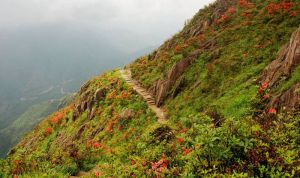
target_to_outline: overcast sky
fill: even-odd
[[[60,25],[67,25],[76,27],[81,26],[93,31],[98,31],[102,33],[114,33],[124,35],[123,40],[130,40],[134,35],[138,46],[146,40],[148,45],[157,45],[164,41],[182,28],[185,20],[189,19],[200,9],[214,0],[0,0],[0,30],[5,31],[11,31],[25,28],[43,25],[51,26]]]

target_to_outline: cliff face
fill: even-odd
[[[89,81],[81,87],[76,100],[69,106],[51,115],[43,121],[12,150],[6,160],[0,161],[0,176],[13,175],[20,175],[27,177],[46,175],[60,177],[79,175],[99,177],[141,177],[145,175],[149,177],[217,177],[226,176],[245,177],[249,176],[264,177],[300,177],[299,141],[300,135],[298,127],[300,120],[299,110],[300,54],[300,6],[299,1],[256,1],[240,0],[236,1],[218,0],[213,4],[199,11],[191,21],[177,34],[152,53],[142,57],[125,67],[132,72],[133,81],[124,80],[120,72],[116,70],[104,74]],[[159,122],[153,107],[153,97],[160,111],[167,118],[167,122]],[[139,94],[134,90],[139,87]]]

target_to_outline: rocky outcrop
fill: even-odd
[[[177,44],[177,40],[176,36],[183,36],[187,39],[193,38],[198,36],[204,33],[211,25],[219,20],[223,14],[227,11],[229,7],[236,3],[236,1],[218,0],[217,1],[209,6],[211,12],[214,12],[209,14],[209,16],[203,14],[208,14],[206,11],[201,12],[203,11],[198,12],[201,14],[202,13],[204,18],[196,18],[192,21],[190,21],[180,34],[178,34],[171,39],[166,41],[161,47],[156,50],[150,55],[148,55],[148,59],[151,60],[156,60],[167,55],[165,51],[170,51],[170,50],[175,48]]]
[[[267,66],[262,75],[260,81],[265,85],[270,88],[278,85],[289,77],[295,68],[299,65],[300,61],[300,28],[298,28],[292,35],[289,42],[283,46],[279,52],[278,58],[272,62],[269,66]],[[299,94],[300,83],[297,83],[288,90],[282,93],[276,94],[267,105],[267,108],[275,108],[279,112],[287,112],[297,110],[300,108],[300,92]]]
[[[85,91],[88,89],[89,85],[90,84],[86,84],[82,86],[80,92],[80,98],[75,105],[75,109],[74,109],[72,118],[74,120],[79,116],[85,111],[88,110],[88,116],[91,120],[95,115],[96,110],[93,108],[95,104],[99,103],[99,101],[105,98],[106,94],[105,89],[100,88],[98,89],[93,93],[89,91]]]
[[[79,129],[75,135],[73,140],[78,140],[81,136],[84,131],[88,126],[88,124],[83,124]]]
[[[204,15],[201,17],[207,17],[205,18],[199,19],[195,19],[195,21],[192,21],[190,25],[191,25],[184,29],[183,32],[184,36],[191,38],[191,37],[195,37],[201,34],[206,30],[214,23],[218,20],[219,20],[222,15],[227,11],[227,9],[235,3],[237,3],[233,1],[222,0],[218,0],[208,8],[211,8],[211,12],[213,12],[210,16]],[[209,14],[201,11],[198,13],[202,13]]]
[[[98,89],[97,89],[94,95],[94,97],[95,101],[99,101],[105,97],[105,93],[104,89],[100,88]]]
[[[175,64],[173,66],[168,73],[166,79],[162,79],[157,81],[150,89],[150,90],[155,98],[155,104],[158,106],[160,106],[163,102],[165,98],[176,82],[176,81],[191,64],[194,59],[195,59],[201,54],[202,50],[201,48],[201,50],[197,50],[189,54],[188,57],[185,58],[181,60]]]
[[[275,96],[268,105],[267,107],[270,108],[276,108],[277,111],[282,112],[286,112],[298,110],[300,109],[300,83],[298,83],[282,94]]]
[[[270,64],[265,70],[261,78],[261,82],[267,82],[269,87],[274,85],[280,81],[286,79],[300,62],[300,28],[298,28],[292,35],[292,36],[289,43],[283,46],[279,53],[279,57]]]

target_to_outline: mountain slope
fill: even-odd
[[[46,118],[13,149],[7,159],[1,161],[0,176],[17,175],[25,177],[65,177],[78,175],[81,170],[89,177],[185,177],[300,177],[299,141],[300,135],[299,129],[300,117],[299,113],[300,103],[299,84],[300,42],[299,13],[300,1],[242,0],[218,0],[213,4],[199,11],[191,21],[177,34],[152,53],[126,66],[140,86],[147,89],[155,99],[155,104],[164,112],[168,119],[166,123],[160,123],[145,101],[124,78],[120,71],[116,70],[104,74],[89,81],[82,86],[74,103]]]
[[[24,134],[31,130],[34,126],[40,122],[46,117],[57,110],[57,109],[62,108],[66,106],[70,103],[71,103],[74,97],[74,94],[70,94],[59,100],[54,100],[42,102],[31,106],[19,117],[10,125],[4,129],[0,129],[0,134],[1,138],[0,147],[1,147],[0,156],[3,157],[6,155],[10,148],[20,141],[23,138]]]

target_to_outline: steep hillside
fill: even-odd
[[[1,150],[0,151],[0,157],[5,157],[5,156],[8,152],[10,148],[16,144],[23,138],[24,134],[31,130],[34,126],[40,122],[46,117],[57,110],[58,109],[62,108],[68,105],[73,101],[74,95],[75,94],[68,94],[68,95],[62,98],[63,99],[46,101],[31,106],[19,117],[11,124],[5,128],[4,129],[0,129],[0,135],[1,139],[0,146]]]
[[[300,113],[300,96],[299,92],[300,82],[299,66],[300,60],[300,2],[296,0],[291,1],[251,0],[217,0],[215,3],[199,11],[191,21],[177,34],[152,53],[140,58],[126,66],[127,71],[131,71],[133,79],[125,75],[123,71],[115,70],[104,74],[89,81],[82,86],[74,103],[46,118],[13,149],[8,157],[0,162],[0,177],[12,176],[27,177],[65,177],[74,176],[97,177],[272,177],[300,177]],[[161,111],[166,121],[159,121]]]

